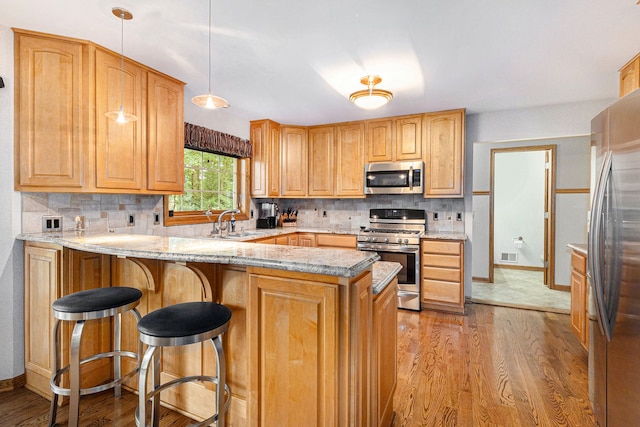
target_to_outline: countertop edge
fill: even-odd
[[[587,244],[570,243],[566,246],[573,250],[586,256],[588,255],[587,248]]]
[[[402,269],[402,264],[394,262],[378,261],[373,264],[373,277],[372,292],[374,296],[382,292],[391,282]]]

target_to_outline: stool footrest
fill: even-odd
[[[123,383],[138,373],[139,369],[138,362],[136,368],[107,383],[96,386],[80,389],[80,396],[104,391],[115,387]],[[80,361],[80,366],[93,361],[110,357],[116,357],[116,356],[129,358],[139,362],[139,358],[136,352],[122,351],[114,351],[96,354],[81,360]],[[59,380],[62,375],[69,371],[71,365],[67,365],[54,373],[50,381],[51,390],[56,394],[64,396],[70,396],[71,389],[62,387],[57,385]]]

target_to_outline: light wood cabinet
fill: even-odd
[[[87,163],[90,138],[89,132],[90,72],[90,56],[88,46],[69,40],[54,38],[44,38],[40,36],[15,32],[16,125],[15,130],[15,190],[47,191],[51,188],[64,188],[80,190],[86,186],[90,167]]]
[[[282,235],[275,237],[275,244],[280,245],[288,245],[289,243],[289,239],[288,235]]]
[[[638,54],[620,69],[619,96],[622,97],[640,87],[640,54]]]
[[[307,137],[307,128],[298,126],[281,126],[281,132],[282,136],[281,143],[280,175],[281,175],[280,195],[283,197],[306,197],[307,193],[308,180],[307,159],[308,150]]]
[[[399,116],[394,118],[366,121],[367,153],[367,163],[399,161],[409,161],[422,160],[422,135],[423,131],[422,126],[422,115],[411,115],[409,116]]]
[[[50,399],[51,393],[49,383],[53,370],[53,353],[51,345],[51,339],[53,327],[53,318],[51,314],[51,304],[62,295],[62,270],[61,266],[62,248],[55,245],[28,242],[24,247],[24,285],[25,359],[26,388]]]
[[[292,234],[288,235],[288,245],[293,246],[298,246],[299,244],[299,237],[297,233]]]
[[[425,114],[424,118],[425,134],[425,164],[424,193],[425,197],[463,197],[464,165],[464,141],[465,113],[463,109],[454,111],[430,114]]]
[[[459,313],[464,313],[464,241],[449,241],[424,239],[421,243],[422,269],[422,298],[422,307]]]
[[[335,126],[335,151],[336,155],[335,160],[335,180],[335,196],[342,197],[364,197],[364,140],[365,124],[361,122],[359,122]]]
[[[394,413],[393,408],[393,399],[397,383],[397,291],[398,281],[394,278],[381,293],[373,296],[373,334],[372,389],[372,425],[378,427],[391,427]]]
[[[586,256],[574,250],[571,255],[571,309],[570,314],[572,331],[579,339],[584,348],[588,349],[588,289],[586,275]]]
[[[20,191],[171,194],[183,191],[183,147],[184,143],[183,100],[183,83],[129,59],[125,60],[124,95],[122,99],[121,56],[90,42],[58,36],[14,29],[16,82],[15,188]],[[121,125],[106,118],[103,113],[119,109],[121,102],[125,109],[138,117],[138,121]]]
[[[310,127],[308,130],[308,168],[309,172],[308,177],[308,190],[307,195],[311,197],[333,196],[335,192],[334,175],[335,157],[334,134],[335,131],[333,126],[325,126],[321,127]]]
[[[253,151],[251,161],[251,195],[254,197],[278,197],[280,194],[280,125],[270,120],[260,120],[250,122],[250,137]]]
[[[299,246],[308,247],[316,247],[316,237],[314,233],[299,233],[298,236]]]

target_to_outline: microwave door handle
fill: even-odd
[[[411,165],[409,168],[408,178],[409,182],[409,190],[412,191],[413,189],[413,168]]]

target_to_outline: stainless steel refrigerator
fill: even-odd
[[[591,286],[589,321],[589,392],[594,412],[601,427],[635,426],[640,424],[640,89],[620,99],[592,120],[592,144],[595,148],[598,173],[593,190],[588,245],[588,275]]]

